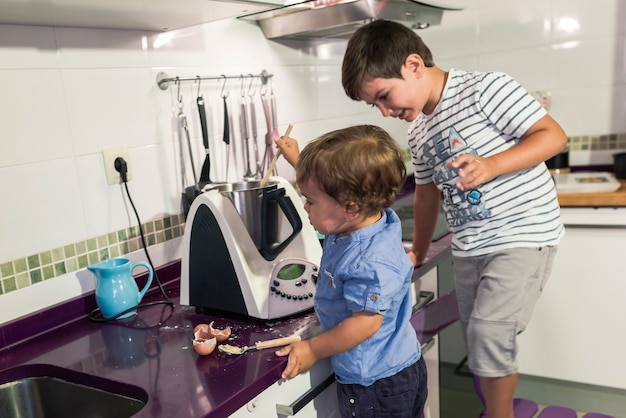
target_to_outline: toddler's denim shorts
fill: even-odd
[[[337,390],[339,409],[342,418],[420,418],[423,410],[427,395],[427,374],[425,361],[422,355],[417,362],[392,376],[375,381],[372,385],[366,387],[358,384],[337,384]]]

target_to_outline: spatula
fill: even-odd
[[[210,154],[208,133],[207,120],[203,96],[197,96],[197,104],[201,126],[202,137],[205,150],[205,159],[201,171],[199,181],[201,189],[206,183],[211,183],[210,174]]]
[[[240,347],[226,344],[222,344],[218,346],[218,350],[223,353],[230,355],[239,355],[244,353],[250,350],[258,350],[282,346],[301,341],[301,337],[298,335],[294,335],[292,336],[279,338],[265,341],[257,342],[252,346],[246,346]]]

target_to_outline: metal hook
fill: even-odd
[[[198,76],[196,76],[196,81],[198,82],[197,97],[202,97],[200,90],[201,84],[201,78],[198,74]]]
[[[175,82],[177,86],[177,98],[179,103],[182,103],[182,97],[180,89],[181,85],[179,76],[178,78],[177,76]]]
[[[223,79],[224,83],[222,85],[221,92],[220,94],[223,99],[227,98],[229,94],[228,90],[225,95],[224,93],[225,85],[226,85],[227,77],[223,74],[220,76],[224,78]]]
[[[247,76],[244,76],[242,73],[240,76],[241,81],[240,88],[240,94],[242,98],[245,98],[245,92],[244,85],[244,81]]]
[[[249,73],[248,76],[250,77],[250,81],[248,85],[248,89],[247,93],[249,97],[255,96],[256,90],[252,91],[252,94],[250,91],[254,78],[253,74],[251,73]]]

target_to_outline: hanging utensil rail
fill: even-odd
[[[261,80],[262,85],[266,85],[269,79],[273,77],[273,74],[268,73],[265,69],[259,74],[248,74],[230,75],[208,76],[180,77],[170,77],[164,72],[159,72],[157,75],[157,85],[162,90],[167,90],[171,83],[178,84],[184,82],[197,82],[200,80],[216,80],[229,79],[258,78]]]

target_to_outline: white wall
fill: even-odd
[[[293,122],[293,136],[304,142],[328,130],[358,123],[381,124],[404,145],[405,122],[383,118],[368,106],[346,99],[340,81],[340,65],[346,41],[310,44],[304,42],[285,44],[266,40],[253,23],[230,19],[161,34],[127,31],[0,25],[0,124],[2,131],[0,142],[0,263],[122,229],[136,223],[121,187],[106,184],[101,150],[120,145],[129,147],[133,176],[129,187],[143,222],[180,212],[181,179],[178,158],[176,88],[161,91],[156,84],[157,72],[183,77],[259,73],[263,68],[274,75],[272,84],[277,100],[280,131]],[[617,0],[567,0],[469,0],[465,11],[444,13],[442,25],[419,32],[431,48],[439,67],[506,71],[515,77],[529,90],[548,89],[552,91],[552,114],[571,136],[626,132],[626,74],[624,30],[618,22],[626,20],[626,6]],[[221,140],[222,118],[218,81],[202,81],[201,89],[213,117],[210,130],[214,180],[224,178],[224,149]],[[198,172],[203,158],[195,100],[198,84],[185,82],[180,91],[192,131]],[[227,84],[231,109],[239,106],[239,82],[231,80]],[[180,257],[180,248],[170,245],[159,260],[165,262]],[[258,103],[259,131],[266,132],[261,110]],[[291,170],[281,161],[280,174],[290,178]],[[23,289],[0,296],[15,298]],[[64,290],[59,284],[60,300]]]

